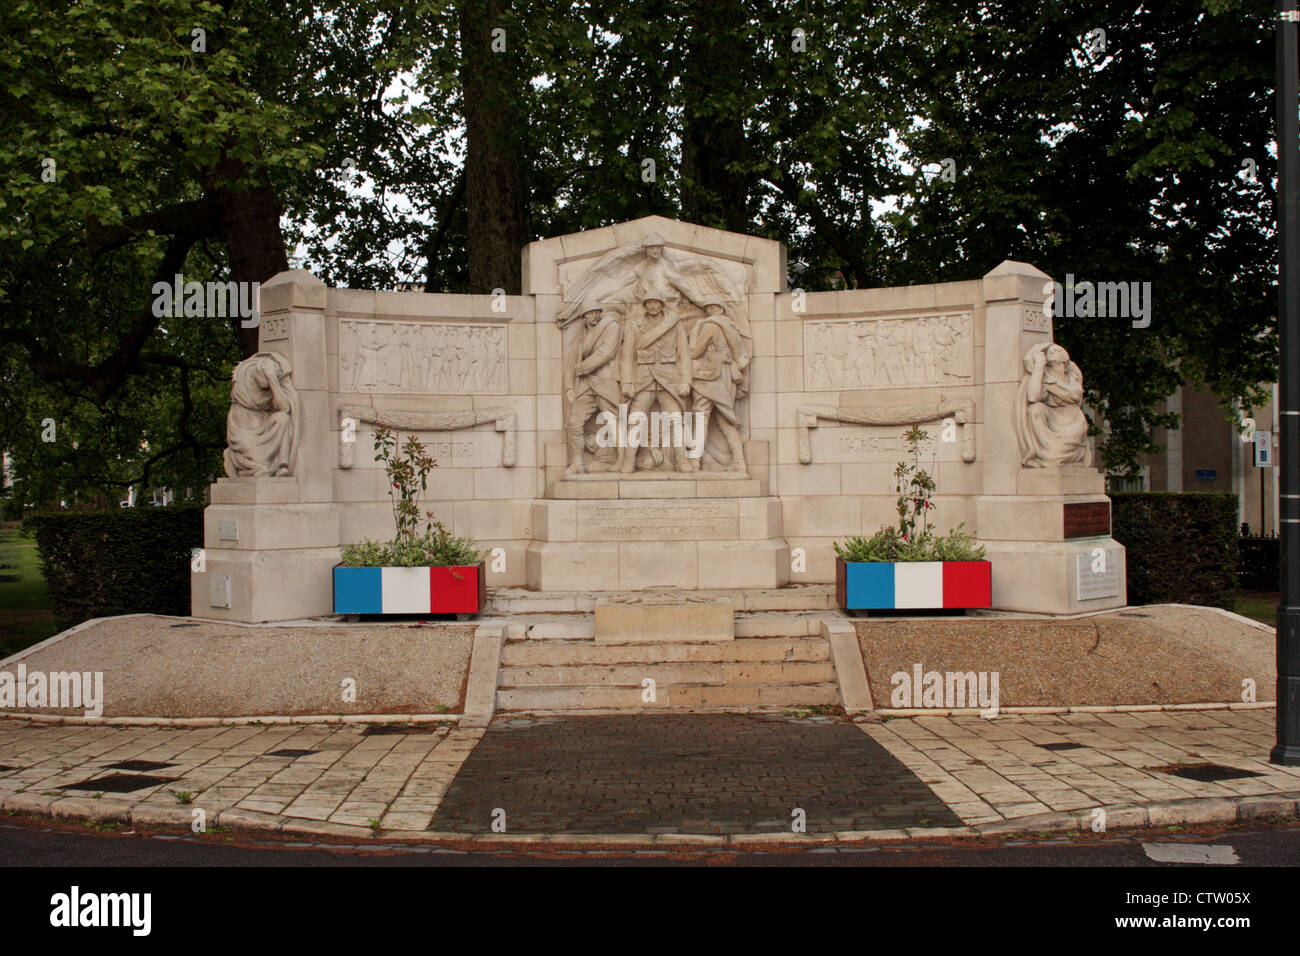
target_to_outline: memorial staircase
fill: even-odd
[[[729,603],[734,610],[734,639],[693,640],[691,632],[666,640],[627,642],[597,640],[595,607],[598,601],[641,600],[645,595],[497,590],[486,610],[486,619],[501,615],[507,622],[496,692],[497,713],[625,713],[789,710],[838,704],[840,697],[830,646],[822,634],[822,618],[838,616],[830,586],[805,586],[762,590],[691,592],[696,606]]]

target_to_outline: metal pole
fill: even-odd
[[[1300,766],[1300,606],[1300,596],[1300,471],[1297,467],[1300,444],[1300,212],[1300,145],[1297,40],[1297,0],[1279,0],[1277,32],[1277,135],[1279,166],[1278,226],[1280,249],[1279,292],[1279,367],[1281,402],[1279,421],[1282,455],[1278,476],[1281,483],[1279,532],[1280,570],[1280,596],[1277,618],[1277,683],[1276,744],[1269,755],[1272,763]]]

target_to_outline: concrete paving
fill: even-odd
[[[426,724],[406,732],[337,725],[158,728],[0,722],[0,794],[4,811],[169,826],[188,832],[202,811],[203,825],[354,837],[565,843],[690,843],[855,842],[988,833],[1069,831],[1295,818],[1300,797],[1300,769],[1267,764],[1275,713],[1262,708],[1246,710],[1004,716],[993,719],[932,716],[854,721],[805,713],[787,715],[498,718],[488,729]],[[1207,763],[1225,769],[1229,779],[1190,780],[1172,771],[1200,772]],[[113,793],[113,774],[139,774],[137,790]],[[794,808],[806,811],[804,833],[795,828]]]

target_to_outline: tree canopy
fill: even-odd
[[[230,366],[256,348],[256,332],[230,317],[154,316],[152,286],[173,277],[260,282],[293,263],[333,284],[384,289],[418,281],[431,291],[519,291],[519,246],[535,239],[655,213],[777,239],[789,245],[793,284],[813,290],[978,278],[1007,257],[1030,262],[1057,278],[1153,283],[1153,313],[1148,329],[1111,317],[1058,318],[1058,337],[1083,368],[1110,468],[1132,467],[1166,416],[1158,408],[1185,376],[1246,403],[1276,374],[1272,4],[1266,0],[1175,0],[1152,6],[1105,0],[991,0],[969,10],[935,0],[590,0],[512,4],[506,0],[152,0],[16,0],[0,8],[0,329],[9,346],[0,362],[0,445],[12,453],[22,501],[119,491],[129,484],[197,486],[219,471]]]

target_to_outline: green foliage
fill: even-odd
[[[406,442],[400,446],[396,434],[386,426],[377,425],[374,434],[375,461],[383,463],[388,479],[388,491],[392,505],[398,540],[409,543],[415,538],[420,518],[420,500],[427,489],[429,471],[437,465],[436,461],[427,455],[423,446],[414,436],[408,436]]]
[[[472,540],[452,535],[442,524],[434,522],[422,533],[406,539],[378,542],[365,537],[361,542],[344,546],[341,561],[344,567],[396,567],[461,566],[475,565],[486,558],[486,554],[477,548]]]
[[[933,508],[932,497],[935,490],[935,482],[928,472],[920,467],[921,443],[929,439],[929,435],[916,424],[903,435],[904,442],[911,456],[911,462],[899,462],[894,472],[895,491],[898,495],[896,506],[899,518],[899,531],[904,542],[927,537],[930,532],[930,512]]]
[[[428,473],[438,463],[427,455],[423,446],[413,435],[400,445],[396,434],[384,425],[375,427],[375,460],[384,463],[397,531],[391,542],[377,542],[365,537],[361,542],[343,546],[341,561],[345,567],[406,567],[475,565],[486,557],[470,539],[454,535],[428,512],[423,532],[418,531],[420,515],[419,503],[428,486]]]
[[[1155,492],[1111,494],[1113,537],[1126,547],[1128,602],[1132,605],[1156,603],[1181,603],[1232,608],[1237,585],[1238,551],[1237,496],[1225,492]]]
[[[971,533],[964,530],[964,521],[946,536],[935,536],[931,530],[930,515],[934,508],[933,497],[937,489],[935,481],[920,464],[921,446],[930,436],[915,424],[902,436],[912,460],[899,462],[893,473],[899,522],[897,528],[883,526],[869,538],[857,536],[832,544],[836,554],[846,562],[967,561],[983,559],[985,552]]]
[[[133,508],[108,511],[40,514],[32,518],[46,586],[58,627],[63,630],[90,618],[135,613],[150,613],[185,616],[189,614],[191,551],[203,547],[203,507],[182,505],[163,508]]]
[[[897,528],[883,527],[870,537],[855,536],[833,544],[836,554],[846,562],[971,561],[985,559],[985,551],[970,532],[965,531],[963,522],[945,536],[938,536],[928,533],[905,540]]]
[[[1256,406],[1264,398],[1258,384],[1276,381],[1276,159],[1269,146],[1274,138],[1275,12],[1270,0],[1168,0],[1154,5],[1104,0],[1068,0],[1029,7],[1017,0],[992,0],[976,5],[922,4],[918,11],[935,29],[922,40],[928,62],[914,84],[921,122],[904,132],[904,158],[916,168],[951,156],[960,172],[955,182],[915,180],[887,216],[893,235],[886,278],[893,284],[977,278],[1006,258],[1032,263],[1059,281],[1150,281],[1153,303],[1149,329],[1118,318],[1062,317],[1055,320],[1055,336],[1081,367],[1094,426],[1108,425],[1099,448],[1109,471],[1136,469],[1140,453],[1155,450],[1151,434],[1158,426],[1177,427],[1177,418],[1158,406],[1187,377],[1223,396],[1226,414],[1235,398]],[[1091,48],[1085,35],[1096,26],[1105,28],[1105,51]],[[1257,167],[1253,180],[1242,169],[1247,159]]]
[[[528,231],[553,236],[655,213],[782,240],[789,247],[793,284],[810,291],[977,279],[1007,257],[1033,263],[1057,279],[1152,281],[1155,307],[1148,330],[1114,319],[1060,318],[1055,333],[1084,371],[1087,399],[1108,468],[1132,468],[1157,427],[1177,425],[1158,405],[1186,376],[1249,405],[1276,376],[1273,113],[1274,5],[1266,0],[1170,0],[1157,4],[1070,0],[1034,5],[1007,0],[960,6],[938,0],[814,0],[798,4],[731,0],[544,1],[484,6],[506,31],[516,140],[526,164]],[[128,483],[197,487],[219,471],[229,372],[242,347],[230,322],[192,317],[142,323],[154,275],[176,259],[190,280],[227,279],[234,265],[222,230],[192,213],[222,191],[263,184],[283,212],[285,247],[302,253],[301,264],[332,285],[382,289],[421,279],[430,291],[467,291],[466,133],[459,2],[379,0],[156,0],[13,0],[0,6],[0,336],[16,346],[0,357],[0,446],[12,451],[25,502],[94,493],[119,497]],[[1103,25],[1108,48],[1089,53],[1084,34]],[[46,417],[59,423],[57,443],[39,441]],[[934,175],[946,157],[959,171],[951,184]],[[207,29],[206,52],[193,49],[194,28]],[[56,161],[54,182],[41,177],[45,158]],[[657,163],[653,181],[642,178],[644,159]]]

